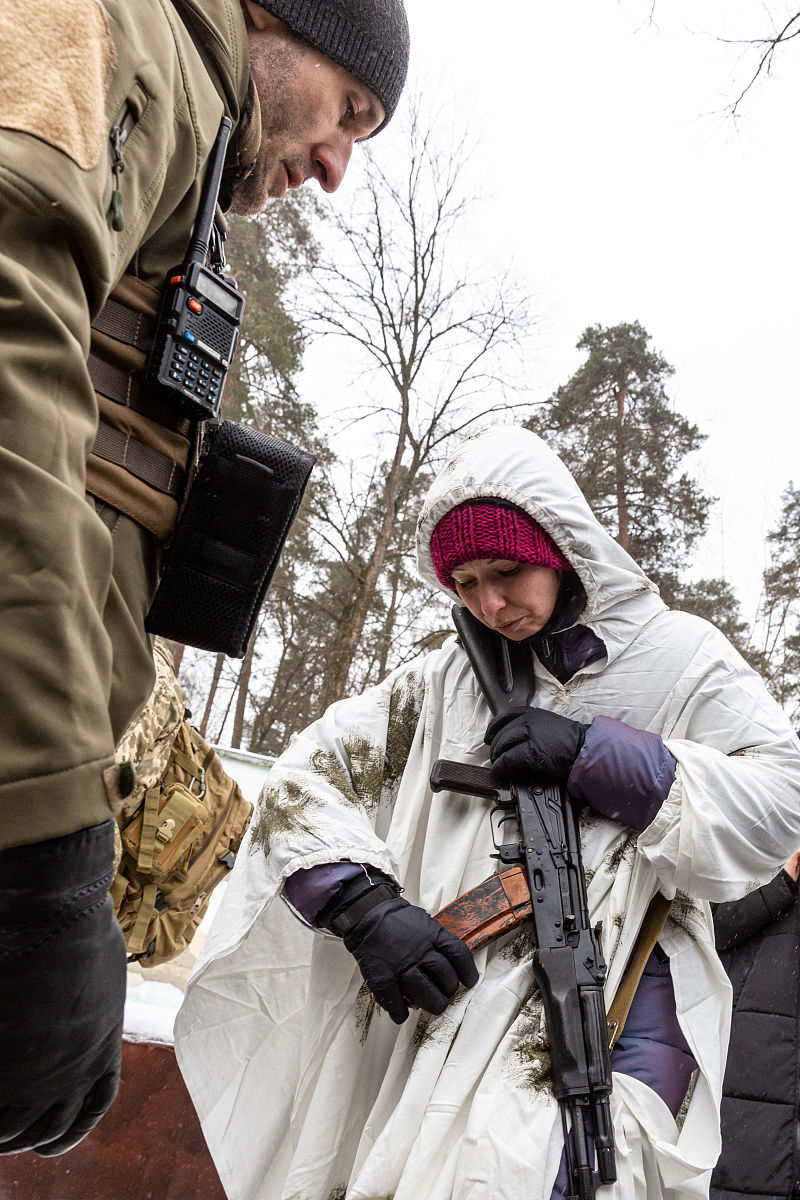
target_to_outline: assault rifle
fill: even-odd
[[[603,989],[607,970],[600,946],[601,927],[591,928],[577,822],[569,796],[561,786],[532,778],[518,779],[503,787],[489,769],[447,760],[437,760],[431,774],[432,790],[447,790],[491,800],[493,838],[500,863],[522,865],[529,891],[524,907],[531,910],[536,939],[532,971],[541,993],[551,1051],[554,1093],[560,1105],[566,1152],[569,1200],[593,1200],[597,1187],[616,1180],[614,1141],[610,1114],[611,1070]],[[535,684],[530,648],[507,640],[482,624],[466,610],[454,605],[453,620],[493,715],[532,700]],[[499,840],[507,823],[514,823],[518,836],[511,840]],[[594,1135],[597,1163],[595,1170],[589,1137],[590,1128]],[[496,886],[502,886],[505,872],[496,877]]]

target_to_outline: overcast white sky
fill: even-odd
[[[569,377],[581,359],[573,347],[587,324],[640,320],[676,372],[669,390],[678,408],[709,436],[694,473],[707,490],[720,497],[697,567],[702,574],[725,574],[736,587],[746,619],[753,619],[764,561],[763,536],[776,519],[781,491],[791,479],[800,484],[797,345],[799,257],[797,232],[800,39],[778,53],[772,75],[746,98],[737,123],[722,113],[750,76],[740,48],[722,45],[711,35],[758,36],[793,5],[752,0],[618,0],[406,0],[412,32],[412,77],[476,134],[477,146],[470,165],[474,186],[490,198],[475,236],[502,261],[512,260],[533,294],[541,318],[530,361],[532,388],[541,399]],[[394,153],[392,126],[374,146],[378,153]],[[347,204],[347,184],[336,199]]]

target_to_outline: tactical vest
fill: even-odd
[[[87,462],[86,492],[137,521],[163,546],[171,537],[192,476],[200,426],[177,413],[145,383],[143,374],[152,343],[161,293],[129,273],[117,284],[91,328],[91,343],[88,365],[99,408],[98,432]],[[229,204],[235,185],[249,174],[256,159],[261,142],[261,117],[252,76],[228,150],[228,164],[223,175],[222,204]],[[201,54],[208,51],[211,78],[218,46],[196,3],[176,2]],[[218,207],[217,221],[224,229],[225,221]]]

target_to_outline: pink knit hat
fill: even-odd
[[[461,564],[475,560],[500,558],[515,562],[531,563],[563,570],[572,570],[571,565],[544,529],[522,510],[481,499],[462,504],[446,513],[437,524],[431,537],[430,549],[435,572],[440,584],[455,592],[455,583],[450,572]]]

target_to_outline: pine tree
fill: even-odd
[[[711,500],[681,467],[686,456],[700,447],[704,439],[698,428],[675,410],[665,389],[674,369],[650,344],[649,333],[637,322],[609,327],[587,327],[577,346],[588,354],[584,363],[527,424],[554,447],[571,470],[599,520],[657,584],[667,606],[697,614],[717,625],[744,654],[751,657],[747,627],[732,589],[724,579],[687,580],[681,573],[689,562],[693,546],[705,531]]]
[[[771,691],[795,722],[800,721],[800,490],[791,483],[783,493],[781,513],[776,527],[767,534],[767,542],[770,549],[770,562],[763,574],[763,590],[758,623],[760,638],[757,666]]]
[[[697,427],[674,410],[665,389],[673,368],[649,344],[650,336],[638,322],[610,327],[593,326],[586,329],[577,346],[587,353],[586,361],[528,423],[557,449],[579,484],[595,514],[648,573],[679,570],[686,562],[692,546],[704,530],[711,501],[681,467],[684,458],[705,440]]]
[[[297,291],[317,262],[318,246],[312,230],[320,212],[310,193],[293,193],[254,218],[231,216],[228,270],[234,275],[246,301],[239,348],[228,377],[222,415],[290,441],[304,438],[315,424],[317,418],[311,406],[300,402],[294,382],[301,366],[307,335],[297,311]]]

